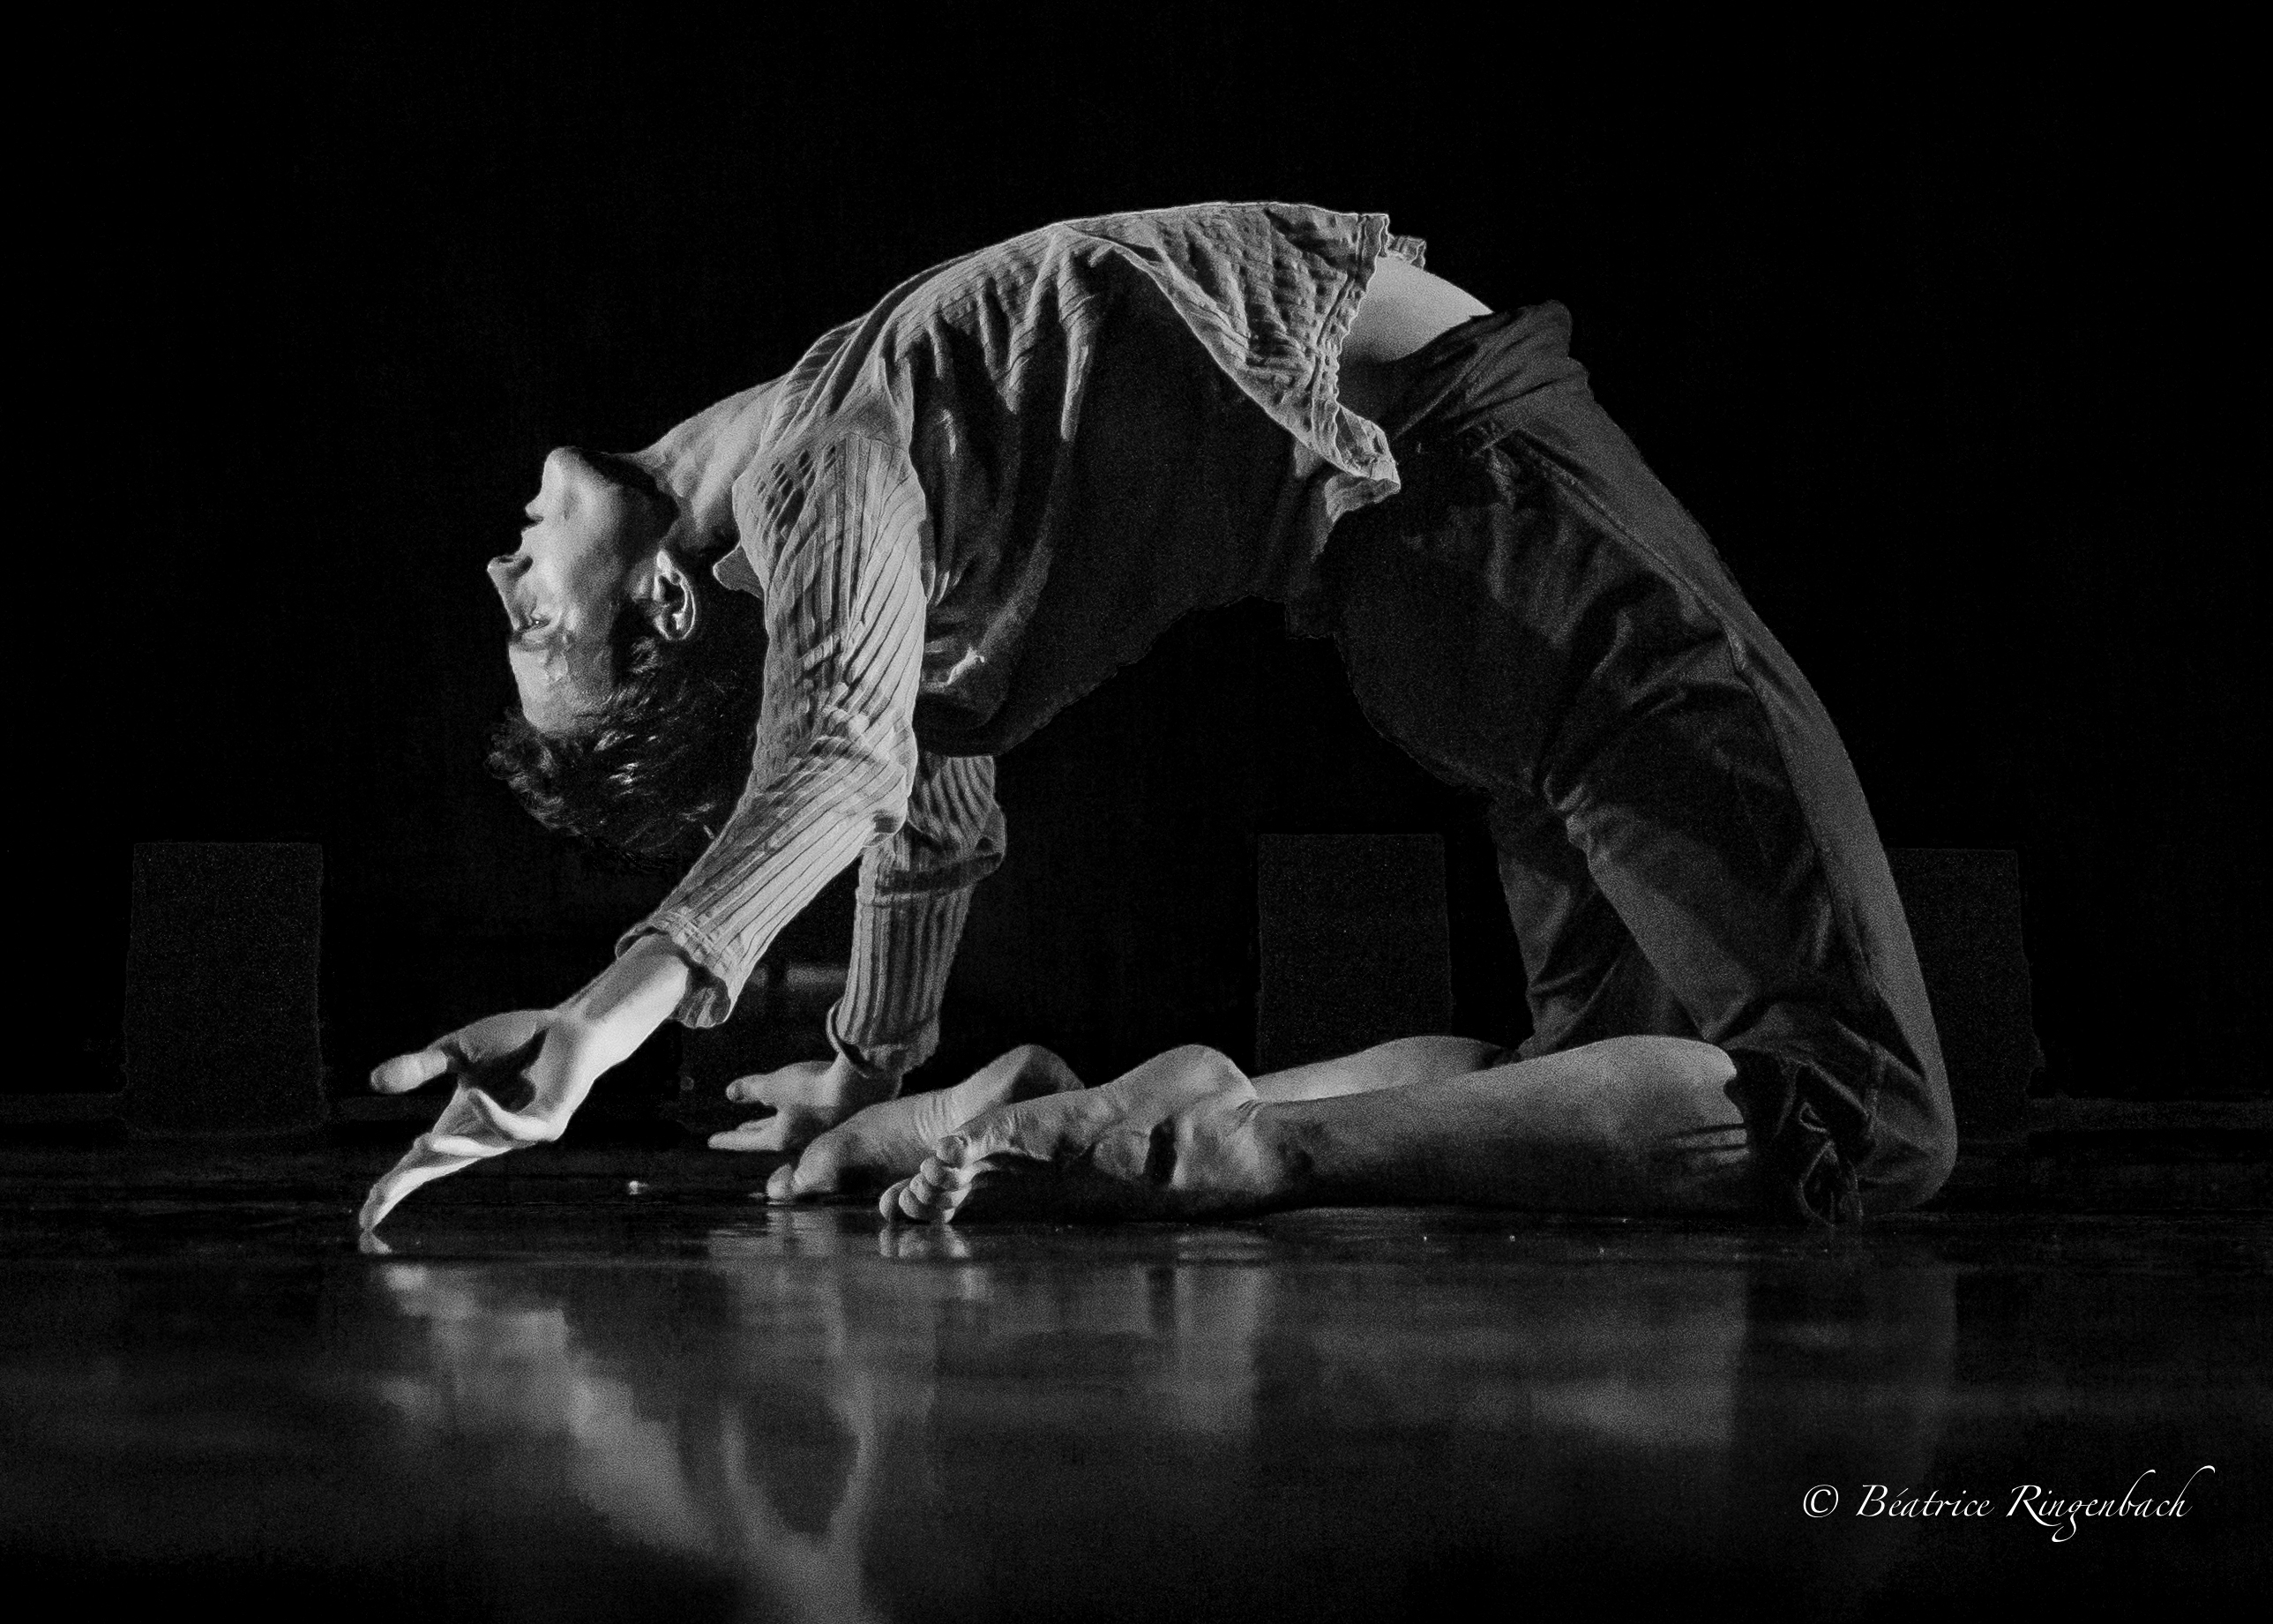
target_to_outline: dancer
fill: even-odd
[[[1484,793],[1530,987],[1533,1061],[1615,1038],[1688,1038],[1719,1051],[1761,1199],[1787,1214],[1829,1221],[1913,1205],[1939,1186],[1955,1152],[1946,1074],[1906,924],[1856,775],[1822,706],[1700,532],[1592,399],[1557,304],[1499,312],[1422,267],[1422,246],[1373,215],[1269,204],[1212,205],[1061,223],[926,271],[817,342],[787,376],[718,403],[629,458],[554,452],[520,549],[490,567],[510,619],[521,702],[493,759],[551,827],[648,852],[708,839],[678,890],[625,937],[616,964],[563,1005],[482,1021],[374,1073],[383,1090],[458,1075],[444,1118],[366,1205],[370,1222],[416,1184],[487,1154],[556,1137],[596,1078],[665,1019],[721,1021],[774,934],[847,864],[861,862],[854,954],[827,1065],[738,1082],[731,1092],[776,1111],[724,1146],[788,1151],[883,1099],[935,1045],[937,1005],[972,888],[1004,855],[991,761],[1133,658],[1187,610],[1257,595],[1287,603],[1297,628],[1334,635],[1369,719],[1430,770]]]

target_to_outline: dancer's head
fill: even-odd
[[[486,567],[508,616],[507,654],[521,702],[499,729],[490,764],[546,826],[631,853],[659,857],[723,816],[743,783],[760,689],[761,644],[754,605],[739,602],[673,545],[678,505],[641,464],[632,459],[562,447],[549,455],[517,549]]]

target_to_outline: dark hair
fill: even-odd
[[[589,725],[572,733],[547,734],[514,710],[507,712],[495,735],[487,763],[543,826],[641,867],[657,866],[708,841],[736,802],[747,778],[761,698],[765,637],[756,603],[715,583],[705,567],[690,569],[698,603],[694,633],[680,642],[665,639],[635,604],[626,604],[610,630],[612,690]],[[644,470],[623,458],[585,453],[612,481],[648,497],[666,526],[676,509]]]

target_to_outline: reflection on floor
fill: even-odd
[[[1852,1234],[1413,1212],[1322,1212],[1215,1228],[884,1229],[859,1207],[775,1209],[710,1193],[633,1193],[621,1183],[572,1199],[439,1201],[405,1215],[387,1257],[356,1253],[348,1188],[34,1200],[0,1221],[0,1548],[14,1576],[66,1577],[83,1601],[230,1602],[245,1616],[844,1620],[1388,1618],[1586,1608],[1741,1606],[1748,1616],[1885,1616],[1955,1605],[2104,1605],[2120,1588],[2168,1604],[2262,1593],[2273,1447],[2265,1219],[1947,1217],[1887,1222]],[[2151,1470],[2135,1498],[2187,1491],[2184,1517],[2083,1518],[2067,1539],[2007,1504],[2029,1482],[2048,1500],[2118,1496]],[[1973,1519],[1853,1515],[1872,1486],[1989,1501]],[[1822,1484],[1840,1509],[1810,1518],[1802,1500]]]

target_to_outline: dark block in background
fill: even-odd
[[[2044,1064],[2033,1024],[2030,973],[2022,942],[2022,898],[2018,853],[2007,850],[1959,848],[1892,848],[1887,853],[1921,965],[1948,1068],[1961,1139],[2013,1139],[2026,1132],[2026,1096],[2031,1077]]]
[[[1257,925],[1259,956],[1256,1068],[1263,1072],[1343,1055],[1394,1038],[1451,1031],[1453,1014],[1444,841],[1433,834],[1264,834],[1257,842]]]
[[[318,1002],[323,854],[314,843],[139,843],[134,848],[124,1018],[127,1086],[123,1108],[130,1125],[154,1132],[234,1132],[283,1131],[316,1125],[326,1116]]]

